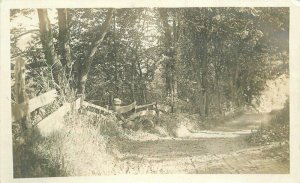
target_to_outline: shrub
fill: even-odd
[[[77,114],[71,114],[66,116],[64,130],[61,132],[57,132],[52,134],[45,139],[44,143],[36,147],[37,151],[51,162],[59,165],[62,172],[69,176],[80,176],[97,175],[110,174],[113,164],[114,158],[107,153],[107,146],[109,135],[118,135],[112,132],[117,131],[114,119],[113,117],[95,117]]]
[[[173,113],[169,114],[162,114],[160,115],[158,120],[160,125],[161,126],[167,131],[170,136],[172,136],[176,137],[178,132],[178,129],[183,127],[190,132],[199,130],[200,128],[200,123],[199,116],[187,114],[188,113]]]
[[[289,102],[287,101],[283,109],[278,111],[274,111],[270,113],[273,116],[270,121],[269,124],[260,127],[257,131],[252,133],[247,140],[248,140],[248,142],[255,145],[259,145],[268,144],[272,142],[278,142],[281,144],[288,144],[289,142]]]
[[[39,153],[36,148],[40,145],[45,143],[45,138],[42,137],[37,128],[32,128],[34,129],[27,130],[20,134],[13,134],[13,162],[14,178],[40,177],[63,176],[65,175],[61,168],[60,164],[56,161],[52,162],[46,157]]]

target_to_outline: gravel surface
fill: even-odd
[[[246,114],[213,129],[208,131],[199,131],[196,137],[194,132],[189,136],[177,138],[162,138],[156,137],[143,139],[141,134],[139,139],[115,139],[113,143],[115,147],[118,151],[117,155],[117,161],[113,170],[114,174],[125,173],[137,174],[186,173],[190,173],[194,174],[201,173],[245,173],[249,174],[258,173],[289,173],[289,161],[282,161],[282,157],[278,156],[270,156],[276,151],[283,151],[282,148],[274,147],[274,145],[253,147],[248,144],[245,140],[248,133],[236,133],[239,135],[231,136],[235,132],[245,132],[262,123],[266,123],[270,116],[263,114]],[[206,133],[219,134],[223,134],[223,136],[211,136],[205,138],[200,134],[208,134]]]

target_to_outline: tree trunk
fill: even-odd
[[[64,93],[64,89],[65,83],[64,74],[62,64],[58,58],[58,57],[55,51],[53,40],[53,36],[50,21],[48,17],[47,10],[48,9],[38,9],[39,24],[40,30],[40,36],[44,52],[45,58],[47,63],[51,68],[54,81],[59,88],[62,93]]]
[[[112,59],[114,63],[114,83],[115,89],[114,94],[115,98],[119,98],[121,94],[122,96],[123,94],[123,84],[121,87],[121,93],[120,90],[119,83],[120,85],[119,73],[119,69],[117,57],[117,53],[116,36],[116,17],[114,12],[113,14],[114,21],[113,30],[113,46]],[[130,88],[131,90],[131,86],[130,84]],[[121,79],[121,76],[120,77]]]
[[[170,26],[168,22],[168,17],[167,10],[165,9],[159,9],[159,12],[163,26],[164,34],[164,48],[165,46],[164,54],[167,58],[165,66],[166,82],[166,94],[167,96],[171,96],[172,90],[172,81],[171,83],[172,78],[171,73],[172,75],[171,67],[171,63],[172,55],[171,51],[172,43],[172,35]]]
[[[67,9],[57,9],[58,13],[59,36],[58,38],[59,40],[59,52],[61,57],[60,60],[62,64],[64,77],[65,81],[65,89],[66,97],[67,101],[72,101],[74,98],[74,94],[71,89],[70,86],[71,82],[69,81],[73,81],[72,84],[73,87],[76,87],[75,81],[70,79],[74,78],[71,73],[72,71],[72,60],[70,42],[70,17],[69,13]]]
[[[222,114],[221,98],[221,93],[220,93],[221,91],[220,90],[219,77],[218,71],[216,71],[216,77],[215,75],[216,79],[216,83],[217,97],[217,101],[218,113],[221,114]]]
[[[205,92],[205,105],[204,103],[205,109],[205,116],[208,116],[209,114],[209,101],[210,103],[209,98],[208,92]]]
[[[131,97],[133,102],[136,101],[135,92],[135,77],[134,70],[135,72],[135,67],[133,65],[136,63],[132,63],[132,73],[133,71],[132,75],[131,88]]]
[[[138,62],[138,57],[136,54],[136,58],[132,59],[131,67],[131,71],[132,77],[131,83],[132,99],[133,102],[136,101],[135,92],[135,83],[136,77],[135,79],[136,75],[135,77],[136,73],[136,68],[137,70],[136,66],[136,62]],[[137,51],[137,47],[136,45],[136,49]]]
[[[61,58],[60,60],[63,66],[64,70],[67,80],[68,84],[69,84],[72,78],[72,73],[71,75],[72,69],[72,65],[73,65],[71,52],[70,41],[70,24],[71,18],[70,20],[70,15],[67,9],[57,9],[58,11],[58,15],[59,35],[59,49]],[[72,80],[74,85],[76,86],[76,85],[74,82],[76,81]]]
[[[70,33],[69,29],[70,27],[69,25],[70,17],[68,12],[67,9],[57,9],[58,11],[58,16],[59,34],[59,43],[61,59],[62,64],[65,68],[66,65],[69,71],[70,70],[72,62],[71,57],[71,52],[70,43]]]
[[[92,44],[91,48],[87,55],[87,56],[79,69],[79,73],[78,90],[78,94],[84,94],[85,92],[85,86],[88,76],[88,75],[93,59],[98,48],[102,42],[110,26],[113,15],[114,9],[109,9],[106,15],[105,21],[103,23],[100,28],[99,34],[98,35],[95,40]]]
[[[174,112],[175,108],[175,97],[175,93],[177,96],[177,86],[176,75],[175,71],[176,71],[175,66],[175,62],[176,62],[174,44],[175,40],[172,36],[172,30],[168,22],[168,14],[166,9],[159,9],[159,12],[163,26],[165,39],[164,40],[165,54],[167,58],[165,67],[166,77],[166,95],[170,97],[171,97],[171,102],[172,112]],[[173,26],[173,31],[177,31],[176,30]],[[174,34],[175,32],[173,34],[173,36],[175,36]]]
[[[144,86],[143,89],[144,87],[143,92],[143,101],[146,105],[147,101],[147,88],[145,84]]]
[[[137,64],[138,70],[137,69],[138,73],[139,79],[142,83],[140,89],[141,87],[141,97],[144,104],[148,103],[147,102],[147,87],[148,71],[148,62],[147,60],[146,67],[146,71],[147,71],[144,77],[143,74],[140,61],[139,60],[139,59],[136,60]],[[137,49],[136,51],[138,51]]]
[[[25,89],[25,62],[22,58],[18,57],[16,61],[15,70],[15,90],[16,98],[15,100],[17,104],[21,104],[24,103],[24,108],[19,108],[20,111],[25,114],[25,117],[24,117],[20,120],[21,124],[22,130],[25,130],[31,128],[30,117],[29,107],[28,100],[29,102]],[[16,115],[18,114],[13,114]]]
[[[238,101],[237,89],[238,91],[237,84],[239,72],[239,62],[237,61],[235,61],[234,68],[232,75],[231,88],[231,93],[232,101],[234,105],[234,107],[238,106],[238,104],[239,106]]]

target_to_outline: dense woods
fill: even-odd
[[[37,9],[39,21],[39,31],[32,39],[27,50],[20,52],[16,46],[17,42],[21,37],[12,28],[12,57],[21,56],[27,57],[29,72],[28,76],[30,88],[37,88],[29,94],[35,95],[52,87],[56,88],[66,100],[74,100],[76,96],[84,94],[87,100],[91,100],[100,105],[112,105],[113,98],[121,98],[126,104],[135,101],[141,104],[158,100],[165,102],[173,107],[173,111],[185,109],[203,116],[207,116],[245,106],[251,104],[254,98],[259,96],[264,87],[266,80],[288,72],[288,49],[286,43],[288,39],[288,8],[191,8],[171,9],[153,8],[155,9],[140,8],[138,9],[58,9],[55,24],[49,20],[47,9]],[[12,10],[12,19],[18,14],[32,14],[35,10]]]

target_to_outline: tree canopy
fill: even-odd
[[[37,16],[39,24],[37,29],[29,30],[25,27],[11,27],[11,51],[12,57],[21,56],[26,58],[28,73],[27,77],[28,93],[32,97],[51,88],[56,88],[64,100],[73,100],[80,95],[100,105],[112,105],[113,98],[120,98],[126,103],[134,101],[143,104],[157,100],[172,106],[173,111],[189,106],[187,111],[205,116],[252,104],[253,99],[259,97],[265,86],[266,80],[288,73],[288,52],[289,12],[288,8],[222,8],[135,8],[113,9],[63,9],[51,10],[56,15],[53,22],[50,22],[48,9],[16,9],[11,11],[11,22],[16,21],[17,17],[24,16]],[[31,38],[24,51],[19,48],[18,42],[26,34],[30,34]]]

